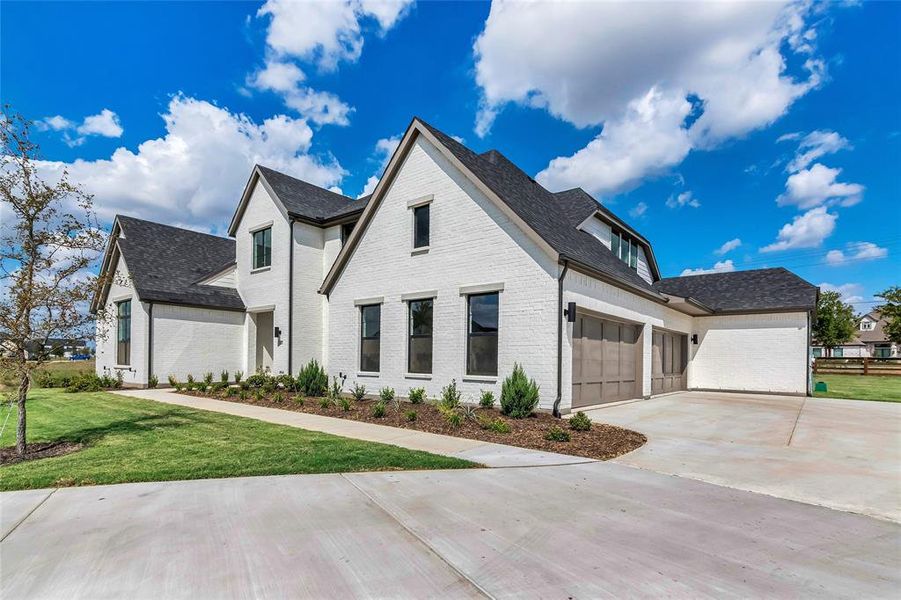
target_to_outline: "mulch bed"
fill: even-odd
[[[382,425],[490,442],[602,460],[608,460],[632,451],[646,443],[647,439],[643,434],[608,424],[593,422],[590,431],[576,431],[569,428],[568,421],[558,419],[547,413],[536,413],[527,418],[515,419],[503,416],[499,409],[476,408],[477,416],[503,419],[510,427],[511,433],[499,433],[483,428],[473,419],[466,419],[457,427],[452,426],[432,403],[413,404],[401,400],[398,409],[390,402],[382,418],[372,417],[372,407],[377,400],[352,401],[349,412],[338,406],[320,407],[318,398],[304,398],[303,405],[299,401],[302,395],[282,392],[283,402],[272,401],[272,394],[264,394],[260,400],[256,400],[253,391],[248,391],[246,400],[241,400],[239,396],[228,396],[223,392],[215,394],[195,391],[183,391],[179,393],[234,402],[367,422]],[[556,425],[571,435],[570,442],[559,442],[545,439],[546,432]],[[416,412],[416,421],[407,421],[406,413],[412,410]]]
[[[24,459],[17,454],[15,446],[10,447],[0,448],[0,465],[6,465],[18,463],[23,461],[60,456],[81,450],[85,444],[75,442],[63,441],[56,442],[46,442],[26,444],[26,453]]]

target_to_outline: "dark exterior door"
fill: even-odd
[[[686,335],[658,330],[654,330],[652,348],[652,394],[656,394],[687,389],[687,380],[686,373],[688,348]]]
[[[634,325],[578,314],[573,329],[572,379],[573,397],[572,406],[575,408],[641,397],[640,377],[638,373],[639,329]]]

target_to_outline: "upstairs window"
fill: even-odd
[[[490,376],[496,376],[498,369],[498,332],[499,294],[495,292],[468,296],[467,369],[467,375]]]
[[[637,270],[639,247],[636,241],[627,234],[613,229],[611,237],[611,251],[631,268]]]
[[[414,249],[430,247],[430,203],[413,208],[414,234],[414,241],[413,245]]]
[[[361,306],[361,340],[360,371],[376,373],[380,370],[380,304],[369,305]]]
[[[117,356],[116,361],[118,365],[130,365],[131,322],[131,299],[117,303]]]
[[[253,270],[271,266],[271,227],[252,232],[253,240],[252,244],[253,248],[252,265]]]
[[[869,331],[874,329],[874,323],[871,321],[863,321],[862,320],[860,329],[864,331]]]
[[[350,236],[354,228],[355,224],[354,222],[342,224],[341,227],[341,244],[342,248],[343,248]]]

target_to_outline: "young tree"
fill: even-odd
[[[886,303],[877,307],[886,321],[886,324],[883,329],[888,339],[896,344],[901,345],[901,287],[897,286],[893,286],[875,295],[876,297],[884,299]]]
[[[87,302],[98,288],[99,278],[89,273],[89,267],[103,249],[106,236],[98,225],[92,209],[92,197],[68,181],[66,171],[55,184],[46,182],[39,175],[40,158],[39,147],[29,139],[30,123],[5,105],[0,121],[0,291],[0,331],[5,335],[8,354],[0,360],[0,369],[13,374],[18,386],[13,393],[18,409],[16,453],[24,459],[26,452],[26,403],[33,373],[49,357],[44,347],[50,337],[69,338],[87,337],[94,319],[87,311]],[[31,346],[39,349],[29,360],[26,351]]]
[[[821,293],[817,306],[816,321],[813,328],[813,337],[821,344],[831,352],[832,348],[844,344],[852,339],[855,331],[855,317],[851,305],[842,302],[840,293],[830,291]]]

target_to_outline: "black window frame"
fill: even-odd
[[[271,266],[272,260],[272,227],[270,226],[251,231],[252,243],[252,259],[251,270],[263,269]],[[258,254],[258,247],[257,236],[263,236],[262,255]]]
[[[413,249],[417,249],[430,248],[430,209],[431,203],[426,203],[412,208],[413,214]],[[425,214],[424,224],[420,222],[419,216]]]
[[[376,373],[380,373],[380,344],[381,322],[381,303],[360,305],[360,336],[359,367],[361,372]],[[377,310],[378,326],[375,335],[366,336],[366,312],[371,309]],[[375,364],[375,368],[365,368],[373,366],[366,362],[367,359],[365,354],[366,350],[365,346],[367,341],[371,342],[376,341]]]
[[[500,304],[500,291],[493,291],[491,292],[477,293],[467,295],[466,347],[466,376],[472,376],[497,377],[498,373],[499,354]],[[473,332],[472,305],[473,299],[487,297],[492,296],[496,297],[496,302],[495,327],[494,331]],[[473,338],[493,338],[495,339],[494,347],[495,351],[494,356],[494,367],[493,372],[487,371],[475,371],[472,364],[472,342]]]
[[[340,226],[341,244],[342,249],[347,242],[357,222],[348,222],[350,223],[345,223]]]
[[[407,373],[414,374],[432,374],[434,362],[434,298],[421,298],[407,301],[407,308],[408,316],[407,321],[408,325],[407,340]],[[415,370],[413,366],[414,351],[413,353],[414,340],[428,340],[428,370]],[[427,303],[430,307],[428,329],[428,333],[415,333],[414,316],[414,305]]]
[[[131,351],[131,318],[132,314],[131,310],[132,304],[131,299],[116,302],[116,318],[117,322],[116,337],[116,365],[130,366]],[[126,331],[123,336],[123,329]]]

